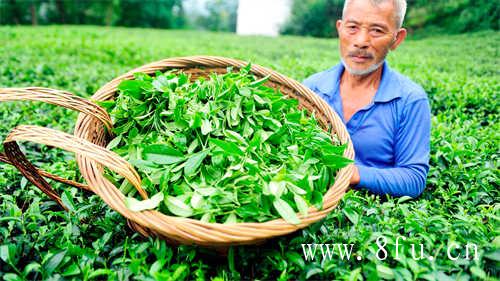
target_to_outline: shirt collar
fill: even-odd
[[[386,61],[382,64],[383,69],[380,83],[374,98],[373,102],[388,102],[394,99],[401,97],[402,92],[399,88],[399,82],[395,78],[395,74],[393,70],[389,67]],[[339,88],[340,80],[342,74],[345,69],[344,65],[340,63],[325,73],[328,75],[320,80],[317,85],[317,89],[327,96],[331,97],[339,92]]]

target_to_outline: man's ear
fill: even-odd
[[[340,34],[341,24],[342,26],[342,20],[338,20],[337,19],[336,24],[337,33]]]
[[[396,38],[392,44],[390,48],[390,50],[395,50],[405,39],[407,35],[407,30],[404,28],[400,28],[398,32],[397,33]]]

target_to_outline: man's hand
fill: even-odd
[[[357,167],[357,166],[354,165],[353,168],[353,172],[352,176],[350,180],[350,185],[356,185],[360,182],[360,178],[359,171]]]

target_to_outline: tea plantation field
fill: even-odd
[[[196,246],[173,247],[160,240],[142,237],[129,229],[124,218],[104,204],[99,197],[59,184],[54,184],[72,210],[68,213],[60,210],[47,196],[25,180],[13,166],[0,164],[0,280],[40,279],[111,280],[288,280],[292,279],[329,280],[500,280],[500,225],[499,152],[500,32],[483,32],[470,34],[434,37],[406,42],[387,58],[391,66],[423,86],[430,98],[432,113],[431,167],[426,188],[422,196],[416,200],[405,198],[381,198],[362,191],[349,191],[338,208],[324,220],[296,233],[270,241],[264,245],[233,248],[226,257]],[[168,57],[194,55],[215,55],[243,59],[271,68],[300,81],[311,74],[326,69],[338,62],[337,41],[333,39],[240,37],[231,34],[118,28],[49,26],[45,27],[0,27],[0,87],[41,86],[67,90],[87,98],[106,82],[132,68]],[[71,133],[78,114],[50,105],[26,102],[0,103],[0,139],[4,139],[15,126],[23,124],[46,126]],[[73,155],[62,151],[26,143],[24,148],[35,164],[55,174],[81,181]],[[314,243],[343,243],[355,245],[349,261],[336,251],[331,258],[323,259],[318,249],[314,260],[305,259],[301,245]],[[425,256],[419,260],[421,243]],[[398,235],[407,240],[399,239],[399,249],[395,245]]]

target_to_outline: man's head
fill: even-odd
[[[402,42],[406,36],[406,30],[401,28],[406,10],[406,0],[346,0],[344,6],[343,15],[342,20],[337,21],[337,29],[339,34],[340,46],[342,61],[348,72],[355,75],[366,75],[378,69],[383,62],[389,50],[395,50]]]

